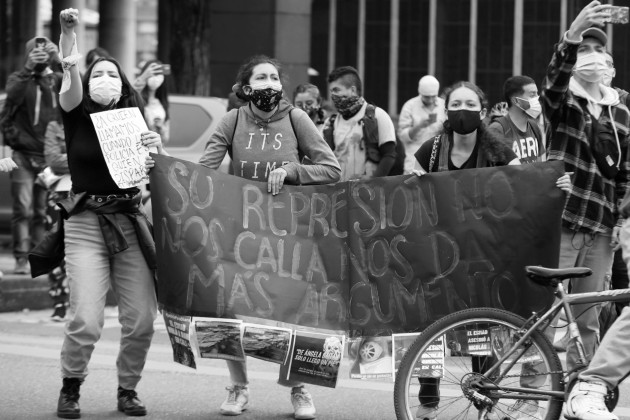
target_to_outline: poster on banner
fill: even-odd
[[[245,360],[241,337],[241,320],[225,319],[203,319],[195,318],[194,323],[195,331],[200,357],[205,358],[211,358],[241,361]]]
[[[138,107],[131,107],[99,112],[90,114],[107,167],[112,178],[119,188],[124,189],[134,187],[148,183],[149,177],[145,169],[145,161],[150,149],[143,145],[141,141],[141,133],[148,130],[146,123]]]
[[[190,332],[191,317],[174,314],[163,310],[163,315],[166,329],[170,340],[173,352],[173,359],[175,362],[191,368],[196,369],[195,357],[191,347]]]
[[[455,357],[480,356],[488,356],[492,355],[491,331],[489,327],[485,324],[477,324],[474,329],[455,329],[451,330],[446,333],[447,347],[450,351],[450,356]]]
[[[343,354],[345,339],[345,335],[334,335],[302,331],[295,331],[293,337],[288,368],[287,379],[291,381],[303,382],[326,387],[335,388],[337,382],[340,364]]]
[[[353,361],[350,371],[350,379],[371,379],[392,378],[392,340],[391,336],[382,337],[364,337],[353,341],[350,345],[349,353]]]
[[[242,316],[287,323],[312,328],[346,332],[350,337],[378,336],[421,331],[436,320],[460,309],[485,306],[496,307],[525,316],[548,307],[554,300],[545,288],[527,280],[523,267],[530,264],[557,268],[564,194],[555,183],[564,170],[562,162],[543,162],[523,165],[441,172],[424,176],[387,177],[341,182],[331,185],[284,185],[281,194],[270,195],[266,184],[221,173],[185,160],[156,155],[151,177],[154,228],[158,265],[158,294],[161,307],[173,312],[204,317],[232,318]]]
[[[403,358],[411,346],[420,334],[421,333],[399,333],[397,334],[392,334],[392,350],[393,348],[392,357],[392,366],[393,378],[395,381],[395,376],[399,368],[401,362]],[[420,364],[418,363],[414,368],[413,376],[416,376],[420,369]]]
[[[288,328],[274,327],[256,324],[244,323],[242,327],[243,331],[243,336],[242,341],[245,355],[276,363],[283,364],[287,363],[288,354],[292,336],[292,330]]]
[[[496,327],[491,327],[490,330],[491,343],[493,355],[497,358],[501,357],[520,339],[515,335],[519,332],[503,326],[498,326]],[[533,345],[518,359],[516,363],[535,363],[542,362],[540,351],[537,347]],[[511,363],[514,357],[509,357],[502,363]]]

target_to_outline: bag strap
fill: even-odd
[[[297,143],[298,154],[299,162],[302,162],[302,160],[305,156],[300,147],[300,144],[298,136],[297,131],[295,127],[292,115],[292,111],[293,111],[295,107],[291,105],[291,107],[288,114],[290,122],[294,135],[296,139]]]
[[[232,147],[236,131],[238,123],[239,116],[240,110],[240,106],[238,109],[237,107],[237,112],[233,130],[232,135],[232,142],[229,144],[228,149],[228,154],[231,160],[232,159],[233,161],[233,157],[232,153],[233,153]]]
[[[437,155],[437,151],[440,141],[440,135],[439,135],[435,137],[434,136],[431,154],[430,158],[429,167],[427,172],[432,172],[433,166],[434,166]]]

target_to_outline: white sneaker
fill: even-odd
[[[420,405],[417,410],[415,416],[416,420],[436,420],[437,418],[437,408]]]
[[[539,402],[536,400],[517,400],[515,404],[508,408],[508,412],[510,413],[510,419],[517,420],[542,420],[542,416],[539,412]]]
[[[293,406],[294,410],[294,418],[297,420],[308,420],[316,418],[316,411],[310,393],[302,387],[298,387],[296,392],[296,388],[292,391],[291,396],[291,402]]]
[[[241,414],[245,410],[248,403],[249,397],[249,392],[248,387],[244,386],[233,385],[233,386],[225,388],[229,391],[227,398],[222,404],[220,408],[220,414],[228,416],[236,416]]]
[[[597,381],[588,382],[586,381],[578,381],[568,397],[565,405],[563,414],[566,419],[577,420],[620,420],[617,416],[609,412],[605,404],[604,399],[607,393],[607,388],[604,383]]]

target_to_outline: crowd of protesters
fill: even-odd
[[[472,82],[460,81],[441,91],[439,80],[430,74],[419,78],[418,95],[408,100],[401,109],[397,127],[386,111],[364,99],[362,82],[356,69],[345,65],[329,73],[327,91],[335,111],[324,112],[323,90],[312,84],[299,85],[289,99],[281,63],[262,54],[246,60],[238,71],[229,109],[210,138],[199,163],[216,170],[228,152],[232,160],[230,172],[239,177],[266,182],[269,194],[277,195],[285,185],[325,184],[403,174],[416,174],[561,160],[566,172],[556,183],[567,195],[562,217],[560,267],[587,266],[594,274],[570,285],[572,292],[602,291],[607,273],[615,275],[613,287],[628,288],[626,261],[630,260],[630,223],[625,221],[630,211],[630,115],[627,91],[611,86],[615,73],[612,56],[607,51],[608,37],[602,26],[610,16],[596,0],[583,8],[557,44],[541,88],[525,74],[508,78],[503,85],[504,102],[490,109],[482,90]],[[154,280],[156,264],[150,228],[141,200],[143,192],[138,188],[119,189],[109,173],[89,114],[107,110],[138,106],[150,128],[140,136],[143,144],[166,156],[171,129],[165,66],[158,60],[147,61],[135,81],[131,83],[116,60],[100,47],[87,53],[85,73],[79,72],[79,51],[74,30],[78,22],[78,11],[69,8],[59,14],[62,32],[59,47],[43,36],[27,41],[25,65],[7,79],[7,101],[0,117],[4,139],[13,151],[12,158],[0,159],[0,171],[10,172],[13,203],[12,231],[16,273],[30,273],[28,254],[45,238],[48,201],[61,210],[52,216],[61,230],[66,257],[49,267],[55,320],[68,319],[61,355],[62,386],[56,414],[62,418],[80,418],[79,391],[86,377],[89,359],[102,330],[106,294],[112,286],[120,313],[122,336],[118,363],[118,409],[129,416],[145,415],[148,411],[135,392],[152,338],[157,306]],[[582,372],[565,405],[565,414],[571,418],[618,419],[605,408],[604,396],[630,372],[630,358],[622,352],[630,342],[630,309],[618,307],[619,319],[599,347],[599,307],[584,305],[577,322],[591,366]],[[240,415],[249,404],[247,363],[228,360],[231,382],[219,412],[224,415]],[[315,404],[304,384],[280,379],[279,384],[290,388],[295,419],[316,418]],[[415,417],[422,419],[436,419],[439,396],[427,392]],[[280,146],[256,139],[255,134],[262,131],[283,136]],[[530,404],[522,418],[538,418],[538,404]],[[576,362],[575,348],[567,347],[569,371]],[[155,164],[149,157],[147,171]],[[424,385],[435,388],[435,381]]]

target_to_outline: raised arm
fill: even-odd
[[[81,103],[83,96],[83,90],[80,73],[76,64],[78,57],[72,57],[76,52],[76,38],[74,29],[78,24],[78,9],[66,9],[61,11],[59,16],[61,28],[60,47],[60,52],[63,58],[64,76],[64,80],[62,84],[62,89],[59,100],[61,108],[65,111],[68,112],[75,108]],[[70,83],[69,87],[66,85]]]

